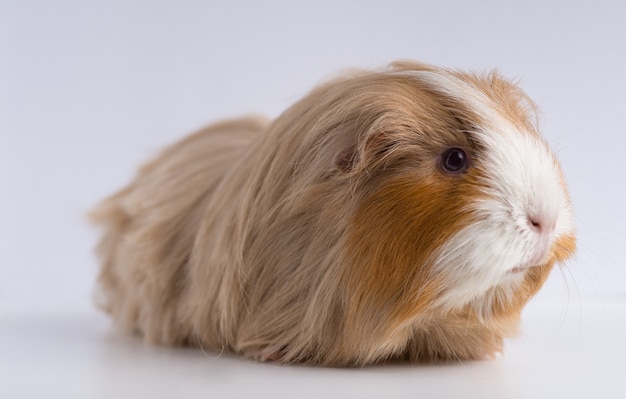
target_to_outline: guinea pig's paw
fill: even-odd
[[[272,345],[263,349],[255,356],[256,360],[261,362],[284,363],[285,354],[287,350],[286,346]]]
[[[478,356],[475,360],[482,361],[488,361],[502,359],[503,357],[503,352],[501,351],[495,351],[493,352],[487,352],[482,354]]]
[[[503,353],[503,347],[502,343],[498,344],[493,348],[489,349],[488,348],[485,352],[479,353],[478,353],[475,359],[476,360],[481,361],[496,360],[504,358]]]

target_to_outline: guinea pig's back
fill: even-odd
[[[211,200],[213,192],[225,174],[241,161],[243,151],[265,128],[269,121],[259,117],[246,117],[222,122],[209,126],[169,147],[153,160],[142,167],[134,180],[124,189],[103,201],[91,214],[92,220],[104,227],[105,233],[97,248],[103,264],[99,277],[99,289],[97,300],[100,306],[110,313],[123,329],[142,333],[151,343],[180,344],[189,338],[189,331],[176,312],[180,298],[180,289],[187,277],[186,268],[206,203]]]

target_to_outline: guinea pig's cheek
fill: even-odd
[[[397,325],[431,307],[445,291],[447,285],[444,273],[436,273],[432,268],[435,253],[458,231],[472,224],[472,216],[464,211],[466,204],[462,202],[471,195],[459,195],[457,199],[449,186],[437,180],[399,179],[387,184],[364,201],[354,217],[349,230],[346,256],[349,260],[344,277],[349,297],[349,313],[355,317],[363,317],[354,328],[361,328],[372,319],[372,314],[378,314],[375,319],[386,325]],[[447,195],[455,200],[442,203],[441,198]]]
[[[484,221],[479,221],[455,235],[450,240],[438,253],[434,266],[437,273],[443,273],[446,277],[446,289],[445,293],[438,302],[439,306],[450,309],[458,309],[473,301],[494,287],[502,283],[502,277],[507,269],[513,268],[522,256],[522,248],[514,243],[504,241],[502,232],[494,228]]]

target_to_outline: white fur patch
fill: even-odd
[[[487,198],[474,203],[471,210],[479,215],[479,221],[456,234],[440,251],[435,262],[434,271],[450,275],[449,288],[439,304],[449,308],[457,308],[476,301],[488,291],[498,285],[510,293],[523,279],[523,273],[511,272],[516,268],[537,265],[541,254],[546,251],[555,239],[565,234],[573,234],[572,210],[560,177],[560,170],[557,162],[545,142],[530,132],[522,131],[499,112],[488,96],[478,88],[450,74],[432,71],[412,71],[407,73],[431,84],[437,90],[460,101],[486,122],[479,131],[473,133],[473,137],[485,147],[485,151],[476,159],[475,166],[482,169],[487,176],[487,183],[484,192]],[[537,234],[529,223],[529,218],[537,218],[555,225],[553,233],[546,235]],[[476,303],[478,307],[485,308],[488,304]]]

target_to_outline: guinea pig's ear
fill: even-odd
[[[346,173],[351,171],[357,159],[357,144],[353,144],[340,151],[337,155],[335,159],[335,166],[341,171]]]
[[[386,134],[382,133],[369,134],[364,140],[363,138],[364,144],[360,144],[358,141],[350,144],[344,145],[335,158],[335,166],[342,172],[347,173],[352,171],[360,164],[366,163],[370,157],[381,158],[390,147],[389,138]]]

